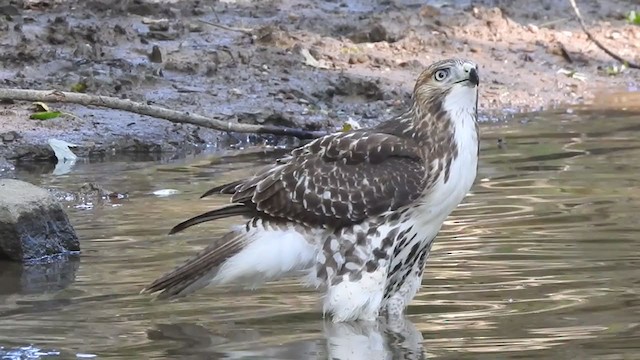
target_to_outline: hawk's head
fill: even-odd
[[[432,64],[425,70],[419,76],[414,89],[414,100],[416,105],[437,118],[440,117],[442,110],[454,115],[459,112],[469,112],[475,115],[477,111],[478,87],[479,81],[477,65],[470,61],[462,59],[447,59]]]

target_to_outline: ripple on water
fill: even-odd
[[[208,240],[224,232],[230,221],[201,226],[171,237],[165,234],[174,224],[211,207],[228,203],[226,198],[197,199],[211,186],[245,174],[265,162],[254,154],[240,158],[213,156],[194,159],[188,163],[88,165],[62,177],[40,177],[43,184],[65,189],[100,180],[104,187],[131,194],[119,207],[97,206],[89,210],[68,209],[82,240],[82,257],[69,284],[29,293],[19,280],[11,279],[12,293],[0,295],[1,351],[27,344],[65,354],[96,354],[100,358],[192,358],[349,359],[349,354],[362,354],[366,358],[420,358],[422,353],[440,358],[471,359],[630,357],[640,354],[638,327],[640,316],[640,249],[637,245],[640,232],[637,216],[640,205],[640,192],[636,192],[640,134],[633,117],[603,120],[596,114],[594,118],[538,118],[525,124],[485,126],[478,182],[464,204],[448,219],[431,253],[422,289],[409,308],[409,317],[401,324],[350,325],[323,323],[317,295],[289,280],[272,284],[256,293],[228,287],[204,291],[177,302],[153,301],[137,292],[146,284],[207,245]],[[161,199],[152,194],[156,189],[177,189],[178,193]],[[492,146],[494,137],[507,138],[503,148]],[[377,355],[367,352],[369,348],[381,349]]]

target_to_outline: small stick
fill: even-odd
[[[552,20],[538,25],[539,28],[542,28],[547,27],[565,22],[569,20],[571,18],[560,18],[558,19]]]
[[[231,27],[224,25],[216,23],[209,22],[204,20],[199,20],[199,22],[225,30],[230,31],[243,33],[250,36],[254,36],[253,31],[252,29],[242,28]]]

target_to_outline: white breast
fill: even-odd
[[[444,182],[444,174],[441,174],[435,185],[429,192],[429,196],[425,198],[420,210],[423,222],[428,223],[429,228],[439,227],[446,217],[454,210],[467,194],[476,178],[478,155],[478,134],[476,128],[475,117],[477,100],[477,89],[466,86],[458,86],[453,88],[445,100],[444,107],[449,113],[454,124],[454,137],[458,147],[458,157],[452,162],[448,181]]]

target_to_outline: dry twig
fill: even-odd
[[[303,139],[316,138],[327,134],[322,131],[312,131],[274,126],[233,123],[183,111],[178,111],[136,102],[126,99],[69,92],[42,90],[14,89],[0,88],[0,99],[47,102],[70,103],[78,104],[87,106],[91,105],[120,110],[167,120],[174,123],[186,123],[227,132],[266,134],[285,136],[291,136]]]
[[[209,22],[204,20],[199,20],[201,23],[215,27],[225,30],[230,31],[243,33],[247,35],[252,36],[254,35],[252,29],[242,28],[231,27],[224,25],[216,23]]]
[[[578,20],[583,31],[592,42],[602,50],[610,56],[616,60],[624,64],[626,67],[631,68],[640,69],[640,64],[634,63],[627,60],[616,54],[610,50],[597,40],[588,29],[581,15],[578,7],[575,0],[569,0],[570,5],[571,5]]]

